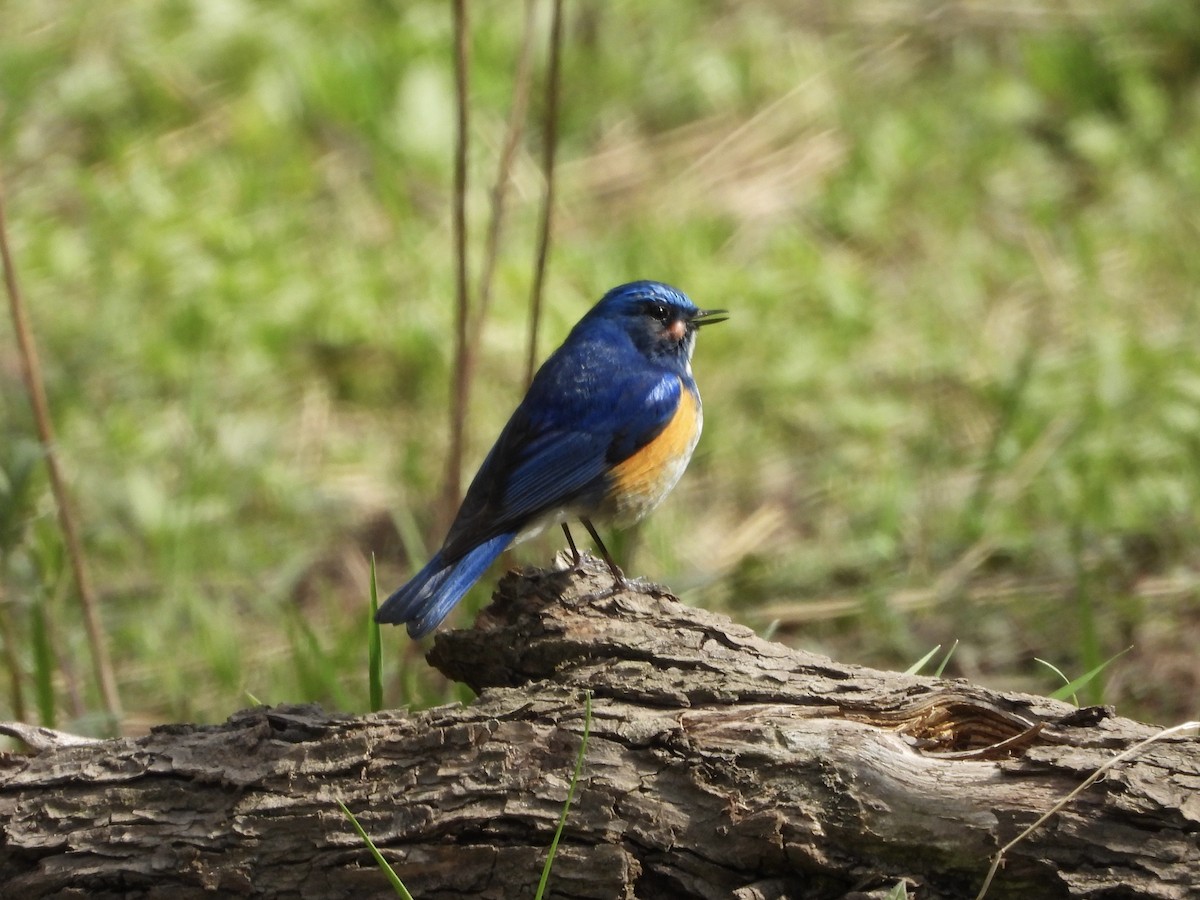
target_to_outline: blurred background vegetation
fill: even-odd
[[[665,280],[735,317],[702,336],[694,366],[706,403],[706,435],[672,500],[618,547],[627,568],[787,642],[860,663],[897,668],[959,641],[945,673],[1046,694],[1062,682],[1037,656],[1073,677],[1117,656],[1078,699],[1167,722],[1200,713],[1200,296],[1200,6],[1175,0],[989,3],[567,0],[556,208],[541,356],[609,286],[639,277]],[[125,3],[0,0],[0,151],[13,247],[41,353],[64,466],[70,477],[132,733],[164,720],[219,720],[250,702],[318,701],[342,710],[366,709],[367,559],[375,552],[386,594],[440,541],[437,505],[445,474],[454,320],[450,214],[454,106],[449,5],[408,0],[135,0]],[[6,319],[0,322],[0,589],[4,646],[0,715],[100,731],[85,642]],[[467,478],[522,393],[545,110],[537,89],[513,172],[513,195],[469,415]],[[520,45],[522,4],[472,3],[470,261],[476,273]],[[461,696],[428,668],[401,630],[384,632],[388,704],[430,704]],[[488,597],[493,571],[451,620],[462,625]],[[547,564],[557,544],[522,545],[513,561]],[[548,4],[543,4],[536,80],[544,73]]]

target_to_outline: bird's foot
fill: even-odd
[[[645,578],[640,577],[633,579],[624,579],[623,589],[631,592],[645,595],[666,597],[674,599],[674,593],[665,585],[650,581]]]
[[[674,597],[668,587],[657,583],[651,582],[644,578],[627,578],[620,569],[613,566],[613,583],[607,588],[588,593],[579,599],[584,602],[593,602],[608,599],[618,594],[626,592],[658,597]]]
[[[612,577],[612,582],[609,587],[580,595],[578,599],[584,603],[607,599],[621,592],[628,592],[652,596],[673,598],[674,596],[668,587],[642,578],[628,578],[607,553],[602,561],[579,552],[570,536],[569,530],[564,526],[564,532],[568,537],[570,548],[559,551],[555,559],[556,574],[569,575],[573,576],[589,572],[599,576],[600,570],[598,563],[602,562]]]

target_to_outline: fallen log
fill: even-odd
[[[762,639],[722,616],[684,606],[662,589],[613,593],[604,567],[589,559],[580,573],[534,570],[508,574],[472,629],[439,634],[428,657],[435,666],[480,694],[471,705],[350,717],[309,706],[245,709],[220,726],[166,725],[141,738],[71,745],[42,734],[40,752],[0,758],[0,897],[389,897],[391,889],[337,806],[340,799],[354,812],[417,899],[532,897],[567,791],[585,724],[585,691],[592,693],[591,733],[582,777],[552,872],[549,897],[600,898],[881,898],[902,882],[919,898],[971,898],[979,891],[993,854],[1100,766],[1157,731],[1112,713],[968,684],[844,665]],[[1196,898],[1200,874],[1200,740],[1166,738],[1115,767],[1007,853],[988,898]]]

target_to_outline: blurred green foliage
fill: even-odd
[[[765,2],[645,4],[583,0],[568,5],[557,209],[543,355],[608,286],[642,276],[666,280],[735,317],[703,338],[694,363],[706,404],[706,435],[673,499],[621,547],[630,568],[791,641],[845,658],[904,669],[932,644],[962,640],[948,672],[1048,693],[1057,684],[1032,658],[1045,656],[1073,678],[1133,644],[1089,689],[1130,713],[1170,719],[1196,714],[1200,487],[1200,216],[1200,11],[1182,2],[1035,4],[999,13],[970,3],[939,3],[924,14],[877,0],[813,6]],[[372,550],[386,591],[436,542],[433,509],[444,474],[453,295],[449,232],[452,101],[449,10],[440,2],[184,0],[111,4],[0,1],[0,145],[14,249],[41,349],[64,460],[81,513],[133,730],[162,719],[221,719],[253,696],[366,709],[362,625]],[[44,712],[46,641],[62,669],[52,683],[76,727],[96,706],[81,678],[86,644],[63,578],[45,486],[21,447],[28,430],[8,324],[0,321],[0,579],[13,663]],[[541,102],[534,99],[474,392],[469,459],[478,461],[520,395],[537,198]],[[520,43],[520,4],[473,4],[471,229],[479,248]],[[399,632],[384,634],[386,701],[426,703],[452,697]],[[534,543],[517,557],[544,564],[556,547]],[[486,601],[489,576],[464,606]]]

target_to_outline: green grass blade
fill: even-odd
[[[580,776],[590,734],[592,716],[591,701],[591,691],[586,691],[585,696],[585,714],[583,734],[567,796],[547,856],[535,896],[535,900],[542,900],[547,884],[556,852],[574,796],[578,780]]]
[[[942,645],[936,645],[921,658],[905,670],[904,674],[909,675],[917,675],[921,670],[937,653],[940,649]]]
[[[1050,699],[1063,700],[1070,699],[1078,706],[1077,693],[1095,679],[1106,668],[1114,661],[1131,650],[1131,646],[1102,662],[1087,672],[1073,680],[1068,680],[1061,670],[1044,660],[1035,658],[1035,660],[1054,671],[1067,683],[1049,695]]]
[[[1064,683],[1069,683],[1070,680],[1063,671],[1049,661],[1034,656],[1034,661],[1049,669],[1061,678]]]
[[[378,595],[375,558],[372,552],[370,563],[370,611],[368,628],[369,695],[370,709],[373,713],[383,709],[382,663],[382,647],[380,627],[374,618],[378,609]]]
[[[377,864],[386,875],[396,894],[404,900],[414,900],[411,895],[388,862],[382,855],[356,818],[341,800],[337,800],[338,805],[353,827],[370,851]]]
[[[960,640],[956,639],[951,646],[934,672],[934,677],[942,677],[944,671],[957,647]]]

